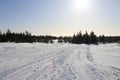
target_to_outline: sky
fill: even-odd
[[[30,31],[32,34],[39,35],[49,35],[62,36],[60,35],[67,36],[71,36],[75,33],[79,31],[82,31],[83,33],[87,30],[88,32],[93,31],[98,35],[103,34],[107,35],[108,36],[112,36],[116,35],[119,36],[120,34],[120,0],[0,0],[0,29],[1,31],[5,31],[9,28],[11,31],[18,32],[23,32],[26,30]]]

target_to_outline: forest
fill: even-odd
[[[42,35],[36,36],[37,35],[32,35],[31,32],[27,31],[18,33],[17,32],[13,32],[9,29],[5,32],[0,31],[0,42],[11,42],[22,43],[26,42],[29,43],[38,42],[49,43],[53,43],[53,40],[58,40],[58,43],[62,43],[62,42],[66,43],[79,44],[84,44],[82,43],[87,44],[91,44],[106,43],[111,43],[120,42],[120,36],[107,36],[103,35],[97,36],[96,35],[92,30],[89,34],[87,31],[83,34],[80,30],[80,32],[78,32],[72,36],[61,36],[57,37],[57,36],[46,35]]]

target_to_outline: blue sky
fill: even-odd
[[[10,29],[13,31],[18,32],[22,32],[26,30],[27,30],[37,35],[41,34],[60,35],[72,35],[76,32],[82,30],[80,31],[85,32],[86,30],[89,32],[93,30],[96,34],[115,35],[120,35],[120,0],[87,0],[89,4],[83,9],[79,8],[75,8],[75,5],[77,4],[74,4],[75,0],[0,0],[0,30],[5,31],[9,28]],[[81,7],[83,6],[78,6]]]

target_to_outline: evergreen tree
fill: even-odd
[[[78,43],[76,35],[74,34],[72,39],[72,43]]]
[[[86,30],[86,33],[84,35],[83,43],[88,44],[90,44],[90,38]]]
[[[79,44],[81,44],[83,41],[83,37],[81,31],[77,34],[77,39]]]
[[[93,31],[90,33],[90,43],[93,44],[97,44],[97,38]]]
[[[6,36],[7,35],[11,34],[11,32],[9,28],[6,32]]]
[[[6,32],[6,37],[7,41],[12,42],[13,42],[13,36],[11,31],[10,30],[9,28]]]
[[[31,36],[31,33],[27,31],[25,31],[25,35],[27,36]]]
[[[101,37],[101,42],[103,43],[107,42],[105,40],[105,36],[103,34]]]
[[[60,43],[64,42],[63,39],[63,37],[61,35],[58,39],[58,43]]]
[[[0,35],[2,35],[1,29],[0,31]]]
[[[2,40],[2,33],[0,29],[0,43]]]

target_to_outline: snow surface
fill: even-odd
[[[117,43],[111,44],[105,44],[93,45],[89,45],[81,44],[83,45],[67,44],[63,44],[65,43],[59,44],[53,44],[33,43],[9,43],[0,43],[0,80],[120,80],[120,45],[116,44]]]

